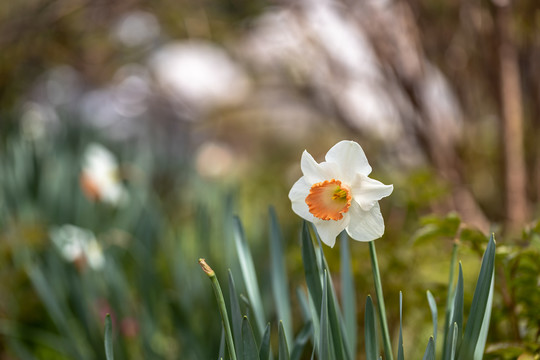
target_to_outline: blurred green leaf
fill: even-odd
[[[357,321],[356,312],[356,301],[355,286],[353,278],[350,251],[350,247],[348,234],[344,231],[340,234],[341,272],[342,305],[343,309],[344,325],[347,340],[349,345],[348,354],[356,354]]]
[[[376,326],[374,306],[370,295],[368,295],[366,300],[365,313],[364,329],[365,335],[365,344],[366,360],[376,360],[378,357],[378,347]]]
[[[114,360],[113,346],[112,335],[112,323],[111,318],[109,314],[107,314],[105,320],[105,332],[104,339],[106,358],[108,360]]]
[[[404,360],[403,342],[402,325],[402,293],[400,290],[399,297],[399,313],[400,319],[399,332],[398,349],[397,360]]]
[[[229,288],[229,293],[231,313],[231,320],[234,339],[235,345],[235,349],[238,359],[243,359],[244,357],[242,342],[243,334],[242,336],[243,328],[243,318],[238,300],[235,283],[231,270],[229,268],[228,272]]]
[[[247,316],[244,316],[242,320],[242,336],[243,358],[245,360],[250,360],[259,359],[259,353],[251,325]]]
[[[319,348],[319,357],[322,359],[330,359],[330,332],[328,316],[328,290],[327,288],[328,284],[327,279],[327,274],[325,271],[324,276],[324,283],[322,293],[321,305],[320,310],[320,332],[318,348]]]
[[[433,328],[434,347],[435,347],[437,338],[438,318],[437,305],[435,300],[433,296],[429,290],[427,292],[427,297],[432,316]]]
[[[462,220],[459,217],[456,213],[449,213],[446,217],[442,217],[434,215],[427,216],[421,219],[422,227],[412,236],[412,240],[416,243],[424,243],[434,241],[441,241],[441,238],[455,238]]]
[[[286,273],[285,260],[285,254],[282,243],[283,243],[281,232],[275,211],[271,206],[269,210],[270,224],[270,250],[271,256],[272,288],[277,310],[278,318],[283,321],[285,333],[288,343],[291,343],[292,333],[292,322],[290,304],[290,296],[288,286],[288,279]]]
[[[291,352],[291,360],[299,360],[306,345],[308,341],[312,334],[313,330],[312,322],[306,322],[294,341],[293,348]]]
[[[239,217],[235,217],[234,228],[235,242],[238,255],[238,259],[240,263],[244,280],[249,298],[251,306],[253,310],[259,334],[263,333],[265,325],[265,319],[260,292],[252,257],[244,233]]]
[[[318,266],[311,236],[309,231],[307,222],[304,221],[302,231],[302,256],[306,281],[310,295],[314,303],[315,308],[320,310],[322,303],[322,291],[320,271]]]

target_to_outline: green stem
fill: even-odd
[[[446,302],[444,335],[445,334],[443,342],[443,351],[446,351],[448,345],[447,342],[447,337],[446,335],[449,330],[450,324],[449,325],[450,319],[450,312],[453,302],[452,300],[453,296],[454,272],[457,256],[457,251],[459,243],[458,240],[455,240],[452,249],[450,268]]]
[[[233,339],[224,298],[222,292],[219,282],[214,272],[206,263],[204,259],[199,259],[199,263],[206,274],[207,274],[211,281],[218,305],[222,320],[225,331],[225,336],[230,358],[232,360],[236,360],[236,357]]]
[[[382,287],[380,276],[375,245],[375,241],[370,241],[369,243],[371,262],[377,300],[379,307],[379,319],[381,324],[384,349],[385,354],[387,360],[393,360],[393,356],[386,315],[383,292]]]

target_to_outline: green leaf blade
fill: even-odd
[[[259,358],[259,353],[251,325],[247,316],[244,316],[242,322],[242,336],[243,358],[245,360],[253,360]]]
[[[113,346],[112,335],[112,323],[110,314],[107,314],[105,320],[105,329],[104,342],[106,358],[108,360],[114,360]]]
[[[235,242],[241,269],[251,306],[254,314],[255,320],[259,334],[262,334],[266,323],[264,319],[265,319],[260,292],[252,256],[247,243],[241,223],[238,217],[235,217],[234,226],[234,234]]]
[[[276,305],[278,318],[283,321],[285,334],[289,344],[291,342],[292,330],[292,320],[290,304],[289,300],[290,296],[289,290],[287,285],[288,281],[284,259],[283,238],[275,211],[272,207],[269,209],[270,225],[270,242],[271,264],[271,280],[274,298]]]
[[[495,244],[494,234],[489,241],[485,252],[483,256],[482,263],[475,290],[468,320],[463,339],[463,343],[459,348],[458,359],[473,359],[478,344],[481,340],[482,329],[487,325],[483,324],[490,319],[485,317],[486,313],[491,311],[491,306],[490,295],[494,280]]]
[[[365,309],[365,344],[366,360],[374,360],[378,359],[378,352],[377,333],[376,328],[375,313],[373,303],[371,298],[368,294]]]

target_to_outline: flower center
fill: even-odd
[[[314,216],[323,220],[339,220],[343,218],[343,213],[346,213],[349,209],[352,197],[349,188],[344,185],[338,180],[333,179],[317,183],[312,186],[308,195],[305,200],[305,201],[309,208],[309,210]]]

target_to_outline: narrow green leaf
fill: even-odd
[[[347,234],[344,230],[340,235],[341,269],[341,279],[342,299],[342,303],[345,332],[349,346],[348,353],[351,354],[356,354],[356,349],[357,325],[356,318],[356,303],[355,286],[352,274],[352,270],[349,239]]]
[[[330,343],[330,339],[328,313],[328,309],[327,282],[326,280],[327,274],[325,271],[324,276],[324,284],[322,293],[321,306],[320,325],[319,348],[319,359],[330,359],[330,349],[329,347]]]
[[[289,351],[286,337],[285,337],[283,325],[282,321],[279,322],[278,333],[279,342],[278,359],[281,360],[288,360],[290,359],[289,355]]]
[[[458,280],[456,285],[456,289],[454,293],[454,299],[452,309],[451,324],[457,327],[457,332],[454,336],[453,328],[450,328],[446,335],[448,337],[446,343],[448,345],[445,351],[443,359],[452,359],[451,354],[453,346],[452,344],[455,343],[455,349],[459,349],[461,343],[463,328],[463,312],[464,300],[463,279],[463,275],[461,263],[459,263],[459,271]]]
[[[299,303],[302,316],[304,322],[307,322],[311,321],[312,317],[311,316],[307,298],[305,293],[301,287],[297,287],[296,289],[296,293],[297,297]]]
[[[283,239],[275,211],[272,207],[269,209],[270,223],[270,242],[272,286],[274,298],[276,305],[278,318],[283,321],[285,333],[288,343],[291,343],[292,329],[292,325],[290,303],[290,297],[284,259],[285,259],[283,248]]]
[[[107,360],[114,360],[113,348],[112,335],[112,323],[111,318],[109,314],[107,314],[105,320],[105,330],[104,341],[106,357]]]
[[[490,322],[491,314],[493,299],[494,283],[494,279],[492,279],[489,297],[488,300],[487,307],[485,312],[481,330],[474,354],[474,360],[481,360],[483,357]]]
[[[225,331],[222,325],[222,330],[220,344],[218,358],[218,360],[223,359],[224,359],[225,349]]]
[[[238,300],[236,288],[233,276],[231,271],[229,268],[228,272],[229,292],[230,305],[231,313],[231,319],[233,335],[235,346],[235,350],[236,354],[239,359],[243,359],[244,357],[242,342],[242,336],[243,318]]]
[[[402,292],[400,291],[399,301],[399,305],[400,321],[399,334],[398,351],[397,360],[404,360],[403,342],[402,329]]]
[[[240,221],[238,217],[235,217],[234,226],[234,235],[237,252],[247,292],[257,325],[258,333],[262,335],[265,325],[265,319],[259,287],[253,262],[252,256],[245,238],[244,231]]]
[[[259,354],[258,349],[253,332],[251,325],[247,316],[244,316],[242,322],[242,336],[243,358],[245,360],[254,360],[259,358]]]
[[[436,302],[433,296],[429,290],[427,292],[427,297],[432,316],[433,328],[434,348],[436,345],[437,336],[438,320],[438,315]]]
[[[294,342],[293,347],[291,354],[291,360],[299,360],[306,345],[313,332],[313,327],[311,321],[305,324],[300,332],[297,336]]]
[[[484,254],[471,307],[467,324],[461,346],[457,345],[459,349],[458,358],[466,360],[473,359],[476,348],[479,341],[485,317],[486,312],[489,311],[491,306],[489,302],[491,289],[494,278],[495,244],[494,235],[492,235]]]
[[[335,293],[331,275],[322,249],[322,245],[319,243],[321,263],[321,267],[326,274],[328,302],[328,313],[330,328],[330,333],[333,351],[330,353],[335,355],[338,359],[350,359],[349,349],[347,339],[345,332],[344,324],[338,304],[337,297]]]
[[[330,334],[332,342],[332,348],[331,355],[335,355],[338,359],[351,359],[345,326],[338,303],[337,297],[334,288],[331,274],[327,264],[320,238],[317,233],[317,238],[319,246],[319,257],[321,270],[325,272],[327,276],[328,286],[328,312],[330,328]]]
[[[445,318],[443,339],[443,343],[442,360],[447,360],[450,353],[450,349],[451,343],[447,342],[452,338],[452,334],[451,334],[453,326],[451,320],[453,313],[453,307],[454,303],[453,299],[454,273],[457,256],[458,243],[457,241],[453,243],[450,267],[447,294],[445,314]]]
[[[450,360],[454,360],[456,355],[458,338],[458,324],[453,322],[451,334],[450,349],[450,354],[449,358]]]
[[[270,352],[270,333],[271,329],[270,324],[268,322],[264,332],[259,350],[259,359],[262,360],[269,360]]]
[[[423,357],[423,360],[435,360],[435,342],[433,337],[430,337],[426,350]]]
[[[321,303],[322,297],[321,274],[318,266],[314,248],[307,222],[303,221],[302,238],[302,257],[304,265],[305,276],[308,289],[316,309],[320,312],[322,301]]]
[[[378,352],[377,333],[376,328],[375,313],[373,303],[370,295],[367,296],[365,311],[365,342],[366,360],[376,360],[378,357]]]

